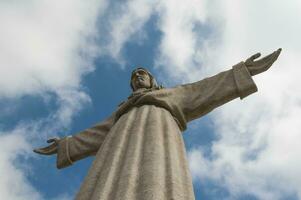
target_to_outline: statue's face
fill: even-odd
[[[136,71],[135,72],[132,76],[131,82],[133,87],[134,91],[141,88],[150,88],[151,86],[151,79],[148,73],[145,71],[141,69],[140,71],[140,69]]]

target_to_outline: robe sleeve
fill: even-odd
[[[187,122],[200,117],[206,114],[216,108],[235,98],[239,97],[242,99],[258,90],[244,62],[241,62],[233,66],[231,70],[224,71],[216,75],[202,80],[194,83],[182,85],[177,87],[173,89],[171,97],[174,104],[181,112],[183,114],[186,121]]]
[[[60,169],[72,165],[76,161],[84,158],[90,156],[95,155],[105,139],[106,136],[110,130],[114,123],[114,114],[112,116],[100,123],[79,133],[72,136],[68,136],[60,140],[58,145],[57,160],[57,168]]]

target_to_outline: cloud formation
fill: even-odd
[[[16,162],[19,156],[26,156],[31,150],[31,148],[27,141],[15,130],[15,132],[3,135],[0,136],[1,141],[2,145],[0,147],[1,154],[0,159],[0,167],[2,175],[0,181],[0,188],[1,198],[13,200],[17,200],[28,199],[36,200],[41,199],[41,195],[31,186],[26,177],[27,170],[22,169],[20,163]]]
[[[89,96],[82,91],[80,83],[83,75],[93,70],[93,59],[100,51],[95,45],[95,41],[98,36],[96,25],[99,14],[106,6],[106,2],[99,0],[82,1],[76,0],[65,0],[58,2],[52,2],[44,0],[33,0],[25,2],[17,1],[0,1],[0,21],[1,25],[0,42],[0,101],[4,102],[17,99],[25,95],[32,95],[44,98],[46,103],[50,95],[56,102],[57,108],[50,113],[44,118],[20,122],[13,130],[7,131],[0,130],[0,140],[5,143],[1,147],[0,165],[1,171],[5,176],[1,178],[0,187],[1,199],[42,199],[43,195],[32,187],[27,179],[27,170],[30,166],[20,166],[18,162],[20,157],[25,158],[32,154],[32,144],[38,140],[56,132],[63,127],[68,127],[75,113],[79,111],[83,105],[90,102]],[[0,116],[2,119],[14,109],[6,109]],[[66,198],[61,195],[60,199]]]
[[[122,4],[118,5],[114,12],[109,14],[108,24],[110,32],[107,36],[109,42],[102,49],[106,49],[106,53],[123,65],[126,63],[126,62],[122,56],[122,49],[126,42],[130,40],[136,40],[137,43],[139,40],[143,39],[143,27],[148,20],[149,20],[151,16],[154,11],[154,6],[156,5],[157,1],[134,0],[132,1],[128,1]],[[137,36],[134,38],[132,37]]]
[[[201,148],[193,150],[190,154],[191,167],[194,177],[203,181],[210,180],[222,185],[230,191],[230,199],[237,199],[240,195],[247,194],[253,195],[260,199],[284,199],[295,196],[301,199],[300,180],[300,168],[301,160],[297,153],[301,151],[298,141],[300,132],[301,108],[301,92],[297,89],[301,84],[299,76],[301,70],[297,66],[301,61],[300,57],[301,49],[297,42],[301,33],[301,25],[294,22],[300,15],[299,11],[301,6],[299,1],[282,2],[265,0],[267,1],[248,1],[244,2],[238,1],[232,2],[220,1],[213,16],[218,21],[223,21],[221,40],[218,50],[222,56],[218,56],[216,61],[219,66],[228,66],[261,50],[264,55],[280,47],[284,49],[278,60],[269,71],[254,78],[260,91],[242,102],[235,101],[213,113],[213,119],[215,123],[216,133],[219,139],[214,142],[211,148],[212,153],[211,158],[206,157]]]
[[[49,90],[57,91],[66,88],[71,88],[78,87],[81,75],[86,72],[91,71],[91,57],[94,55],[93,48],[94,43],[90,42],[96,33],[95,25],[96,21],[96,16],[100,9],[101,1],[90,1],[86,3],[79,1],[72,1],[68,0],[62,1],[59,4],[47,1],[36,1],[34,0],[29,3],[14,3],[7,1],[1,2],[0,13],[0,17],[2,28],[0,40],[1,44],[0,51],[0,64],[1,68],[0,83],[0,97],[12,97],[27,94],[33,94]],[[88,36],[90,40],[87,40]]]

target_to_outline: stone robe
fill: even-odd
[[[219,106],[238,97],[243,98],[256,91],[257,88],[246,66],[242,62],[234,66],[231,70],[225,71],[214,76],[194,83],[182,85],[174,88],[162,89],[150,89],[131,95],[127,101],[120,105],[116,112],[112,116],[100,123],[71,137],[64,138],[59,143],[57,162],[57,167],[62,168],[70,165],[74,162],[88,156],[95,155],[95,159],[76,197],[80,200],[194,200],[193,186],[186,157],[185,147],[181,133],[186,129],[187,122],[202,116]]]

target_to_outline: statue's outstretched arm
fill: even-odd
[[[169,102],[173,108],[177,108],[178,112],[185,117],[183,117],[187,122],[200,117],[206,114],[216,108],[238,97],[242,99],[257,91],[257,88],[252,76],[256,75],[269,69],[271,66],[277,59],[281,52],[281,48],[260,59],[255,60],[260,57],[260,53],[253,55],[244,62],[241,62],[233,66],[231,70],[224,71],[214,76],[206,78],[197,82],[182,85],[170,90],[172,95]]]
[[[279,49],[268,55],[260,59],[256,60],[254,60],[258,58],[262,55],[259,53],[257,53],[252,56],[245,61],[245,64],[249,71],[252,76],[256,75],[265,71],[268,70],[277,59],[280,54],[282,49],[280,47]]]
[[[33,150],[36,153],[44,155],[50,155],[57,154],[57,167],[62,168],[66,167],[72,164],[76,161],[92,155],[95,155],[105,139],[106,136],[115,122],[115,116],[114,112],[111,116],[102,122],[94,126],[72,136],[68,136],[63,138],[52,138],[46,141],[51,145],[41,148],[37,148]]]

